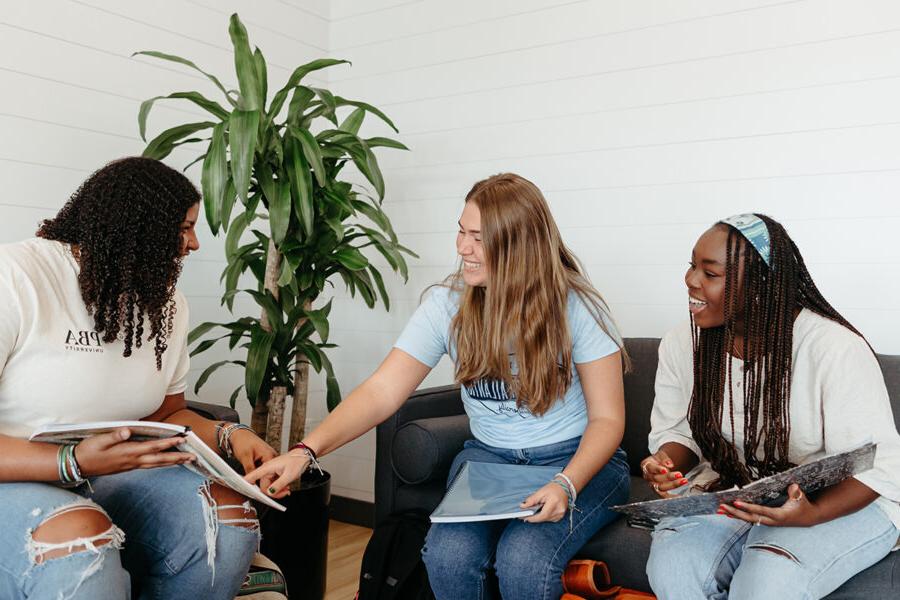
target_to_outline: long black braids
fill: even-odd
[[[198,191],[184,175],[156,160],[139,157],[131,157],[114,161],[92,174],[77,190],[54,218],[44,220],[36,233],[40,237],[77,246],[80,269],[78,277],[82,298],[94,320],[94,328],[108,344],[121,337],[124,345],[123,356],[130,356],[134,347],[140,348],[145,338],[145,322],[150,328],[145,340],[154,342],[157,370],[161,369],[163,356],[174,325],[175,307],[173,296],[182,263],[182,237],[180,226],[188,210],[201,199]]]
[[[758,214],[769,230],[771,267],[736,228],[722,222],[716,226],[727,227],[724,304],[724,324],[720,327],[701,329],[693,324],[694,368],[694,385],[688,415],[693,437],[719,478],[709,485],[709,490],[745,485],[756,479],[781,472],[793,466],[789,459],[790,421],[790,390],[792,374],[793,319],[802,307],[842,325],[862,337],[860,333],[825,300],[813,281],[798,249],[781,224],[764,215]],[[736,324],[739,319],[744,323],[743,347],[735,349],[744,357],[743,392],[743,463],[735,446],[734,403],[730,354],[735,342]],[[726,392],[728,400],[728,420],[724,419]],[[730,436],[723,434],[723,425]]]

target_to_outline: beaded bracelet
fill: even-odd
[[[310,466],[314,466],[319,471],[320,475],[324,475],[324,473],[317,458],[316,452],[310,447],[303,442],[299,442],[290,447],[288,451],[289,452],[295,449],[302,449],[308,458],[309,458],[310,462],[307,468],[308,470]]]

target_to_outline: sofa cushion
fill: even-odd
[[[625,347],[632,361],[632,371],[625,375],[624,382],[626,417],[625,435],[621,444],[627,455],[632,475],[640,475],[640,462],[648,455],[647,442],[650,431],[650,417],[654,396],[654,385],[658,360],[659,338],[625,338]]]
[[[391,456],[392,468],[399,479],[406,484],[417,484],[437,480],[443,482],[446,478],[453,460],[463,446],[464,442],[472,437],[467,416],[463,414],[450,416],[418,419],[407,423],[396,430],[391,446]]]

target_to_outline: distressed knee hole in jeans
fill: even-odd
[[[664,521],[651,532],[651,536],[655,539],[660,538],[664,538],[692,528],[700,524],[696,521],[670,522]]]
[[[102,508],[87,500],[82,500],[62,507],[52,512],[34,529],[29,529],[25,536],[25,550],[29,558],[29,568],[25,575],[27,577],[32,567],[77,553],[90,552],[96,556],[83,571],[69,594],[60,591],[58,600],[65,600],[74,596],[83,583],[102,568],[106,555],[110,549],[122,549],[125,538],[124,533],[112,523],[108,515]],[[31,516],[40,516],[40,509],[36,509],[31,512]],[[96,532],[89,535],[82,535],[86,530]],[[85,528],[85,519],[90,520]]]
[[[799,565],[801,564],[800,560],[791,552],[777,545],[763,542],[758,542],[747,545],[747,550],[756,550],[765,552],[769,552],[776,555],[784,557]]]
[[[203,520],[205,527],[207,554],[207,562],[211,571],[212,582],[214,582],[215,571],[216,546],[218,535],[219,525],[223,525],[244,528],[257,534],[257,541],[259,537],[259,524],[256,511],[250,501],[246,500],[240,504],[220,504],[219,497],[237,495],[229,489],[206,480],[198,491],[201,501]]]

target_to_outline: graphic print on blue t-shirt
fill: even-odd
[[[464,387],[469,398],[477,402],[487,410],[498,416],[517,417],[524,419],[531,415],[527,408],[517,406],[517,398],[505,381],[498,379],[492,379],[484,378]],[[517,374],[516,362],[513,354],[510,354],[510,366],[514,379]]]

